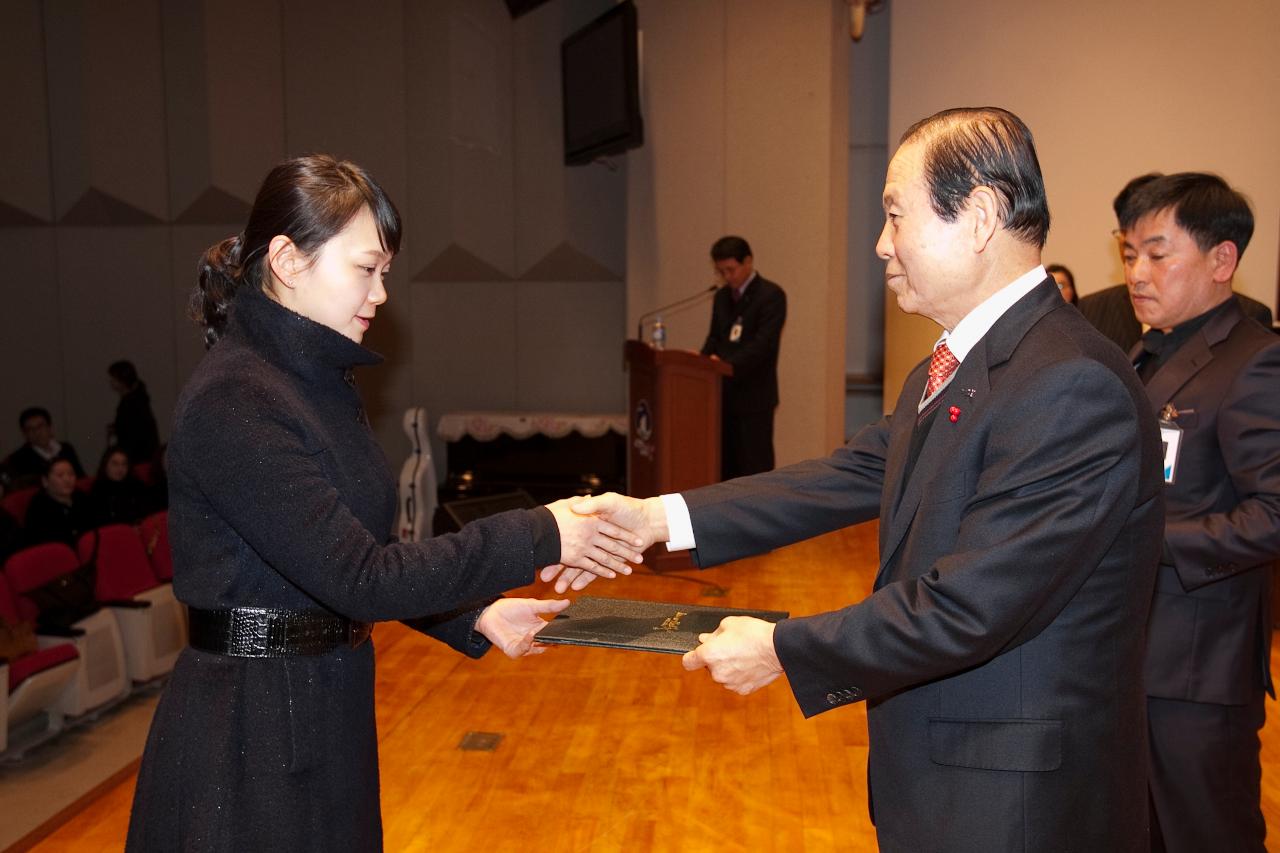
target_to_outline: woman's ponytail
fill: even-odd
[[[198,284],[190,299],[189,314],[203,328],[206,349],[211,347],[217,342],[225,327],[230,307],[239,288],[243,282],[243,270],[241,262],[242,235],[236,235],[223,240],[207,249],[198,263]]]

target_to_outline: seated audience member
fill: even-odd
[[[148,461],[159,446],[158,430],[146,386],[139,378],[136,368],[130,361],[122,360],[111,364],[108,369],[110,385],[120,396],[114,420],[109,429],[110,442],[124,450],[130,462],[136,464]]]
[[[1063,264],[1051,264],[1046,267],[1046,271],[1055,279],[1061,295],[1065,301],[1074,305],[1078,304],[1078,298],[1075,288],[1073,273]]]
[[[25,544],[29,546],[46,542],[64,542],[74,547],[80,536],[94,526],[88,498],[76,490],[76,473],[68,459],[56,459],[49,463],[41,481],[42,489],[31,499],[24,526]]]
[[[1135,315],[1127,284],[1121,283],[1080,298],[1077,307],[1089,322],[1103,334],[1128,353],[1139,340],[1143,332],[1142,324]],[[1160,173],[1150,173],[1132,179],[1113,200],[1113,208],[1118,221],[1125,221],[1132,195],[1148,182],[1164,176]],[[1272,326],[1272,313],[1268,306],[1242,294],[1234,294],[1245,315],[1268,327]]]
[[[5,463],[11,479],[9,490],[15,490],[38,484],[49,463],[57,458],[69,461],[76,478],[84,476],[84,471],[75,450],[69,442],[56,440],[51,416],[47,409],[40,407],[31,407],[22,411],[19,417],[19,424],[26,442],[10,454]]]
[[[90,510],[94,526],[117,523],[136,524],[150,509],[151,499],[146,486],[131,474],[128,455],[119,446],[108,449],[103,455],[89,497]]]

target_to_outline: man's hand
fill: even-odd
[[[521,598],[500,598],[484,609],[476,623],[476,629],[509,657],[514,658],[542,653],[546,650],[545,646],[535,644],[535,635],[548,623],[541,618],[541,614],[554,614],[566,608],[570,603],[568,599],[548,600]]]
[[[555,518],[561,538],[560,562],[542,569],[540,575],[545,582],[557,577],[556,592],[563,593],[572,582],[574,589],[581,589],[597,576],[611,578],[632,572],[629,563],[642,562],[641,539],[622,526],[604,517],[580,513],[574,509],[589,498],[570,498],[547,505]]]
[[[624,544],[642,551],[655,542],[666,541],[668,537],[666,511],[660,498],[638,499],[614,493],[575,499],[571,506],[573,513],[593,515],[617,528],[629,533],[629,541]],[[594,580],[596,576],[611,576],[588,569],[584,570],[576,567],[550,566],[542,569],[541,578],[546,581],[556,578],[556,593],[563,593],[568,589],[581,590]],[[631,562],[641,562],[638,554]]]
[[[657,497],[640,499],[613,493],[587,497],[573,504],[572,508],[575,513],[596,515],[629,532],[634,536],[636,547],[642,551],[656,542],[665,542],[669,538],[666,511],[661,499]]]
[[[783,671],[773,643],[774,623],[750,617],[730,616],[723,619],[715,632],[698,636],[701,645],[682,656],[684,668],[690,671],[705,667],[716,682],[741,695],[752,693],[774,681]]]

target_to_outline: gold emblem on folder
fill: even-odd
[[[678,630],[680,622],[683,616],[688,615],[686,611],[677,611],[674,615],[665,619],[655,630],[674,632]]]

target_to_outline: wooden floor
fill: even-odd
[[[710,681],[705,673],[684,673],[676,656],[559,647],[538,658],[515,662],[494,653],[479,661],[469,661],[397,624],[378,627],[378,709],[385,844],[387,851],[688,851],[851,851],[876,850],[865,799],[866,717],[861,703],[804,721],[783,678],[750,697],[737,697]],[[875,563],[875,526],[865,525],[755,558],[707,571],[655,576],[643,571],[629,579],[592,585],[591,594],[789,610],[799,616],[862,598],[870,589]],[[132,776],[107,792],[33,848],[42,852],[122,849],[134,783]],[[1270,719],[1264,735],[1264,807],[1269,827],[1280,827],[1280,724]],[[504,738],[493,752],[460,751],[457,745],[468,731],[500,733]],[[548,594],[540,586],[527,594]]]

